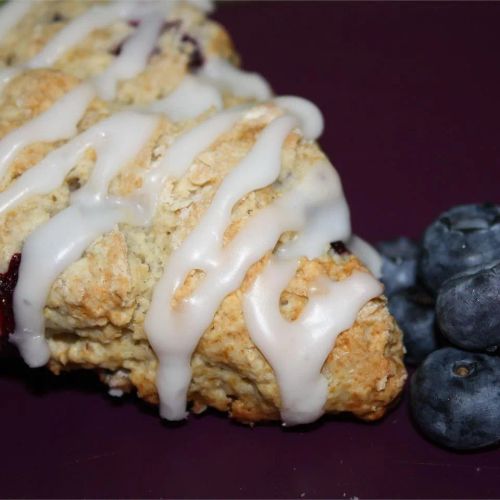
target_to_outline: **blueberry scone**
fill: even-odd
[[[25,361],[32,367],[47,365],[54,373],[79,368],[96,370],[113,395],[134,391],[144,400],[159,405],[162,417],[171,420],[185,419],[188,409],[199,414],[209,405],[244,423],[280,419],[288,425],[312,422],[325,413],[350,412],[366,421],[381,417],[401,391],[405,378],[401,333],[387,309],[381,284],[376,278],[377,254],[351,233],[348,208],[338,175],[315,141],[322,132],[322,115],[312,103],[296,96],[275,97],[263,77],[238,69],[239,59],[225,30],[207,17],[207,2],[123,1],[106,2],[74,1],[35,2],[12,0],[0,10],[0,86],[0,212],[1,334],[16,345]]]

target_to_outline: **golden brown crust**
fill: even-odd
[[[221,181],[248,152],[265,126],[283,111],[274,105],[262,104],[252,108],[236,126],[199,155],[183,178],[165,183],[158,209],[150,227],[134,227],[124,224],[96,240],[79,260],[64,271],[55,282],[48,297],[45,314],[51,357],[49,368],[56,373],[66,369],[85,368],[98,370],[102,380],[112,388],[127,391],[135,389],[140,397],[153,404],[159,403],[155,380],[157,360],[147,340],[143,326],[152,291],[173,249],[178,248],[208,207]],[[279,419],[280,395],[272,369],[250,339],[242,313],[242,295],[255,279],[268,259],[269,254],[249,269],[242,286],[224,299],[192,358],[193,377],[189,392],[193,412],[200,412],[208,405],[228,413],[235,419],[250,422]],[[381,296],[371,301],[361,309],[354,325],[340,335],[323,368],[330,387],[326,410],[333,413],[348,411],[366,420],[379,419],[401,391],[406,375],[402,360],[403,350],[400,331],[387,309],[385,298]],[[128,28],[123,22],[99,31],[56,63],[56,69],[25,71],[6,87],[0,101],[0,137],[36,116],[76,85],[80,78],[94,74],[109,62],[109,50]],[[81,132],[126,104],[146,102],[167,94],[179,83],[186,71],[188,56],[178,41],[179,34],[168,30],[162,37],[160,53],[154,55],[144,73],[120,85],[117,100],[109,104],[95,98],[77,127]],[[0,217],[0,271],[6,268],[12,254],[20,251],[26,235],[68,205],[71,190],[85,182],[93,166],[96,154],[90,149],[68,175],[64,184],[48,195],[36,196]],[[278,181],[273,185],[247,195],[233,210],[231,224],[225,235],[226,242],[234,238],[250,217],[287,191],[320,161],[327,161],[319,147],[295,132],[288,136],[282,152],[282,169]],[[346,279],[355,269],[365,269],[354,256],[339,256],[331,252],[313,261],[302,259],[298,272],[280,298],[283,316],[291,321],[298,318],[308,298],[309,285],[321,274],[336,280]],[[207,116],[175,124],[163,117],[146,147],[113,181],[110,192],[125,196],[141,186],[143,175],[175,138],[203,120]],[[60,28],[44,24],[36,31],[33,15],[22,22],[0,49],[0,60],[23,61],[35,53]],[[194,7],[182,6],[174,13],[183,19],[183,28],[195,31],[204,48],[227,58],[237,59],[227,34],[218,25],[207,21]],[[0,191],[59,144],[33,144],[19,154],[0,185]],[[57,10],[66,21],[81,11],[81,4],[73,2],[45,2],[36,6],[39,19],[50,19]],[[194,272],[186,281],[176,298],[191,293],[198,277]],[[17,47],[13,40],[24,32],[24,42]]]

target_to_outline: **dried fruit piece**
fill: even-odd
[[[21,253],[17,253],[12,256],[6,273],[0,274],[0,339],[7,338],[14,330],[15,326],[12,305],[12,300],[13,294],[18,278],[18,272],[21,259]]]

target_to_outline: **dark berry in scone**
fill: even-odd
[[[438,321],[443,334],[454,344],[464,349],[495,351],[500,344],[500,261],[482,268],[469,270],[447,280],[439,290],[436,306]]]
[[[406,237],[400,237],[393,240],[381,242],[376,246],[382,258],[382,266],[381,270],[382,274],[381,280],[385,287],[384,291],[387,296],[416,284],[417,263],[420,251],[418,245],[413,241]]]
[[[7,271],[4,273],[0,273],[0,340],[8,337],[14,330],[14,321],[12,305],[12,297],[18,278],[18,272],[21,258],[21,254],[14,254],[11,259]]]
[[[500,258],[500,206],[492,204],[472,204],[454,207],[440,215],[425,231],[422,244],[422,256],[420,260],[420,272],[423,283],[436,293],[443,282],[454,275],[467,269],[486,264]]]
[[[439,350],[429,355],[412,377],[410,388],[410,401],[413,418],[420,429],[428,438],[445,447],[464,450],[480,448],[500,442],[500,358],[485,354],[471,353],[448,347]]]
[[[391,313],[396,319],[403,333],[403,340],[406,351],[405,361],[410,364],[420,364],[428,354],[435,350],[439,347],[438,339],[435,326],[436,322],[434,304],[433,298],[423,289],[419,287],[412,287],[396,293],[389,298],[389,309]]]

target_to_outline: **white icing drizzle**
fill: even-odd
[[[298,263],[294,260],[281,261],[274,257],[256,280],[250,291],[245,295],[244,302],[245,321],[253,342],[261,350],[273,369],[280,388],[282,421],[287,425],[310,423],[323,415],[328,392],[328,382],[320,371],[339,334],[352,326],[361,307],[367,302],[382,293],[382,286],[368,273],[356,272],[343,281],[335,282],[325,277],[315,282],[315,290],[310,294],[308,302],[298,319],[292,322],[285,320],[280,312],[280,294],[294,276]]]
[[[323,173],[325,180],[325,186],[318,185],[315,189],[328,191],[328,196],[324,196],[325,202],[318,205],[311,206],[308,213],[309,223],[293,240],[277,250],[279,257],[283,259],[297,258],[303,256],[313,259],[325,253],[329,247],[330,242],[349,238],[351,232],[349,208],[344,196],[338,172],[331,168]]]
[[[97,29],[106,27],[118,19],[125,19],[131,16],[137,8],[136,2],[132,1],[118,1],[106,6],[96,6],[92,7],[83,14],[71,21],[54,36],[34,58],[27,62],[25,66],[29,68],[37,68],[48,67],[55,63],[63,54],[87,37],[89,34]]]
[[[342,240],[376,271],[378,263],[363,241],[350,235],[349,212],[337,173],[327,164],[317,164],[272,203],[251,216],[229,244],[222,244],[235,205],[249,193],[275,183],[280,177],[282,144],[293,129],[299,129],[306,140],[315,140],[323,131],[323,118],[317,107],[304,99],[288,96],[273,99],[287,114],[275,119],[264,129],[248,155],[223,179],[208,209],[183,243],[169,256],[163,275],[155,287],[144,325],[159,362],[157,378],[161,415],[171,420],[185,419],[187,391],[191,380],[191,355],[225,297],[240,286],[249,268],[274,249],[285,231],[297,232],[295,239],[279,247],[244,299],[244,312],[250,335],[275,371],[281,394],[283,419],[288,425],[313,421],[323,413],[327,394],[327,381],[320,372],[338,334],[352,325],[361,306],[381,292],[381,285],[367,273],[356,272],[348,279],[336,283],[324,277],[314,283],[307,306],[297,321],[288,322],[279,314],[279,295],[296,273],[299,257],[315,258],[326,253],[330,241]],[[158,124],[159,117],[145,112],[161,112],[174,122],[194,118],[210,109],[223,109],[222,91],[228,91],[238,96],[268,101],[273,93],[263,77],[238,69],[222,58],[210,58],[196,76],[187,76],[173,93],[137,112],[119,112],[75,137],[76,127],[96,91],[105,99],[114,99],[118,82],[141,74],[159,36],[164,18],[174,2],[133,0],[93,7],[62,29],[35,57],[22,66],[0,72],[0,87],[24,68],[47,67],[95,30],[122,18],[139,21],[138,29],[124,42],[121,53],[102,74],[79,86],[57,101],[51,108],[0,141],[0,176],[4,174],[16,154],[25,146],[35,142],[73,138],[23,174],[0,196],[0,215],[35,194],[46,194],[57,188],[89,147],[95,150],[97,159],[88,182],[71,196],[70,205],[34,231],[25,241],[13,302],[17,329],[11,337],[29,366],[42,366],[49,358],[43,310],[53,282],[70,265],[79,259],[92,242],[121,223],[150,225],[166,181],[183,177],[198,156],[246,115],[247,106],[221,111],[177,138],[143,178],[143,186],[125,199],[108,194],[109,184],[119,171],[144,148]],[[0,37],[27,12],[16,1],[0,11]],[[173,300],[192,270],[200,270],[205,274],[189,297]],[[190,0],[196,5],[211,9],[209,0]],[[12,19],[3,19],[10,10]]]
[[[32,0],[11,0],[3,6],[0,11],[0,40],[4,38],[8,33],[24,16],[32,6]]]
[[[148,111],[163,113],[172,121],[177,122],[194,118],[200,115],[204,112],[212,108],[219,110],[223,109],[223,101],[220,92],[213,86],[194,76],[186,75],[182,81],[175,90],[166,97],[160,100],[155,101],[147,107]]]
[[[94,96],[94,91],[92,87],[86,84],[82,84],[63,96],[48,109],[30,121],[5,136],[0,142],[0,177],[4,174],[17,153],[27,145],[37,142],[51,142],[62,139],[66,139],[76,134],[77,123],[83,115],[89,103]]]
[[[45,325],[43,310],[50,289],[57,276],[72,263],[79,259],[90,244],[99,236],[112,230],[117,223],[130,217],[127,206],[123,207],[121,203],[107,194],[109,183],[119,170],[140,152],[152,134],[159,121],[156,117],[123,112],[110,118],[105,125],[98,128],[91,144],[97,155],[97,160],[87,184],[73,195],[70,206],[62,211],[31,233],[24,243],[18,281],[13,298],[14,313],[16,320],[16,329],[11,339],[18,347],[28,366],[35,367],[44,365],[49,359],[49,349],[44,335]],[[68,170],[68,162],[64,165],[65,155],[61,155],[59,165],[52,159],[55,170]],[[73,143],[74,151],[68,151],[68,157],[72,159],[81,151],[81,145],[78,141]]]
[[[16,344],[25,362],[31,367],[43,366],[48,362],[50,353],[45,336],[45,323],[43,311],[50,288],[58,275],[79,258],[97,236],[112,229],[119,220],[120,214],[118,210],[107,210],[103,207],[83,207],[78,205],[68,207],[35,230],[25,241],[22,254],[22,261],[19,271],[19,279],[14,294],[14,310],[16,321],[16,330],[10,337],[11,341]]]
[[[375,248],[367,242],[358,236],[353,234],[346,241],[347,248],[361,260],[372,273],[375,277],[380,278],[382,274],[381,272],[382,268],[382,258]]]
[[[133,127],[139,126],[144,122],[143,115],[131,112],[121,112],[96,124],[64,145],[48,154],[43,160],[25,172],[10,185],[8,189],[0,194],[0,214],[17,206],[24,200],[36,194],[43,195],[51,192],[63,183],[65,178],[88,148],[108,145],[109,155],[113,154],[111,147],[120,148],[121,138],[115,134],[124,133],[124,139],[131,134],[122,124]]]
[[[153,51],[160,33],[164,21],[163,16],[159,16],[156,11],[146,16],[142,17],[138,28],[132,37],[127,40],[123,46],[120,54],[110,66],[101,74],[95,78],[94,82],[98,90],[100,97],[106,100],[111,100],[115,97],[117,84],[119,80],[129,79],[134,77],[143,71],[146,67],[150,53]]]
[[[323,134],[324,124],[323,115],[317,106],[312,102],[297,96],[282,96],[273,99],[274,102],[283,109],[297,116],[300,120],[300,128],[305,138],[311,140],[315,140]]]
[[[199,70],[198,75],[204,78],[222,91],[228,91],[239,97],[254,98],[258,100],[266,100],[270,98],[272,94],[271,88],[265,79],[256,73],[252,73],[241,70],[233,65],[229,61],[217,57],[213,57],[206,61],[202,68]]]

